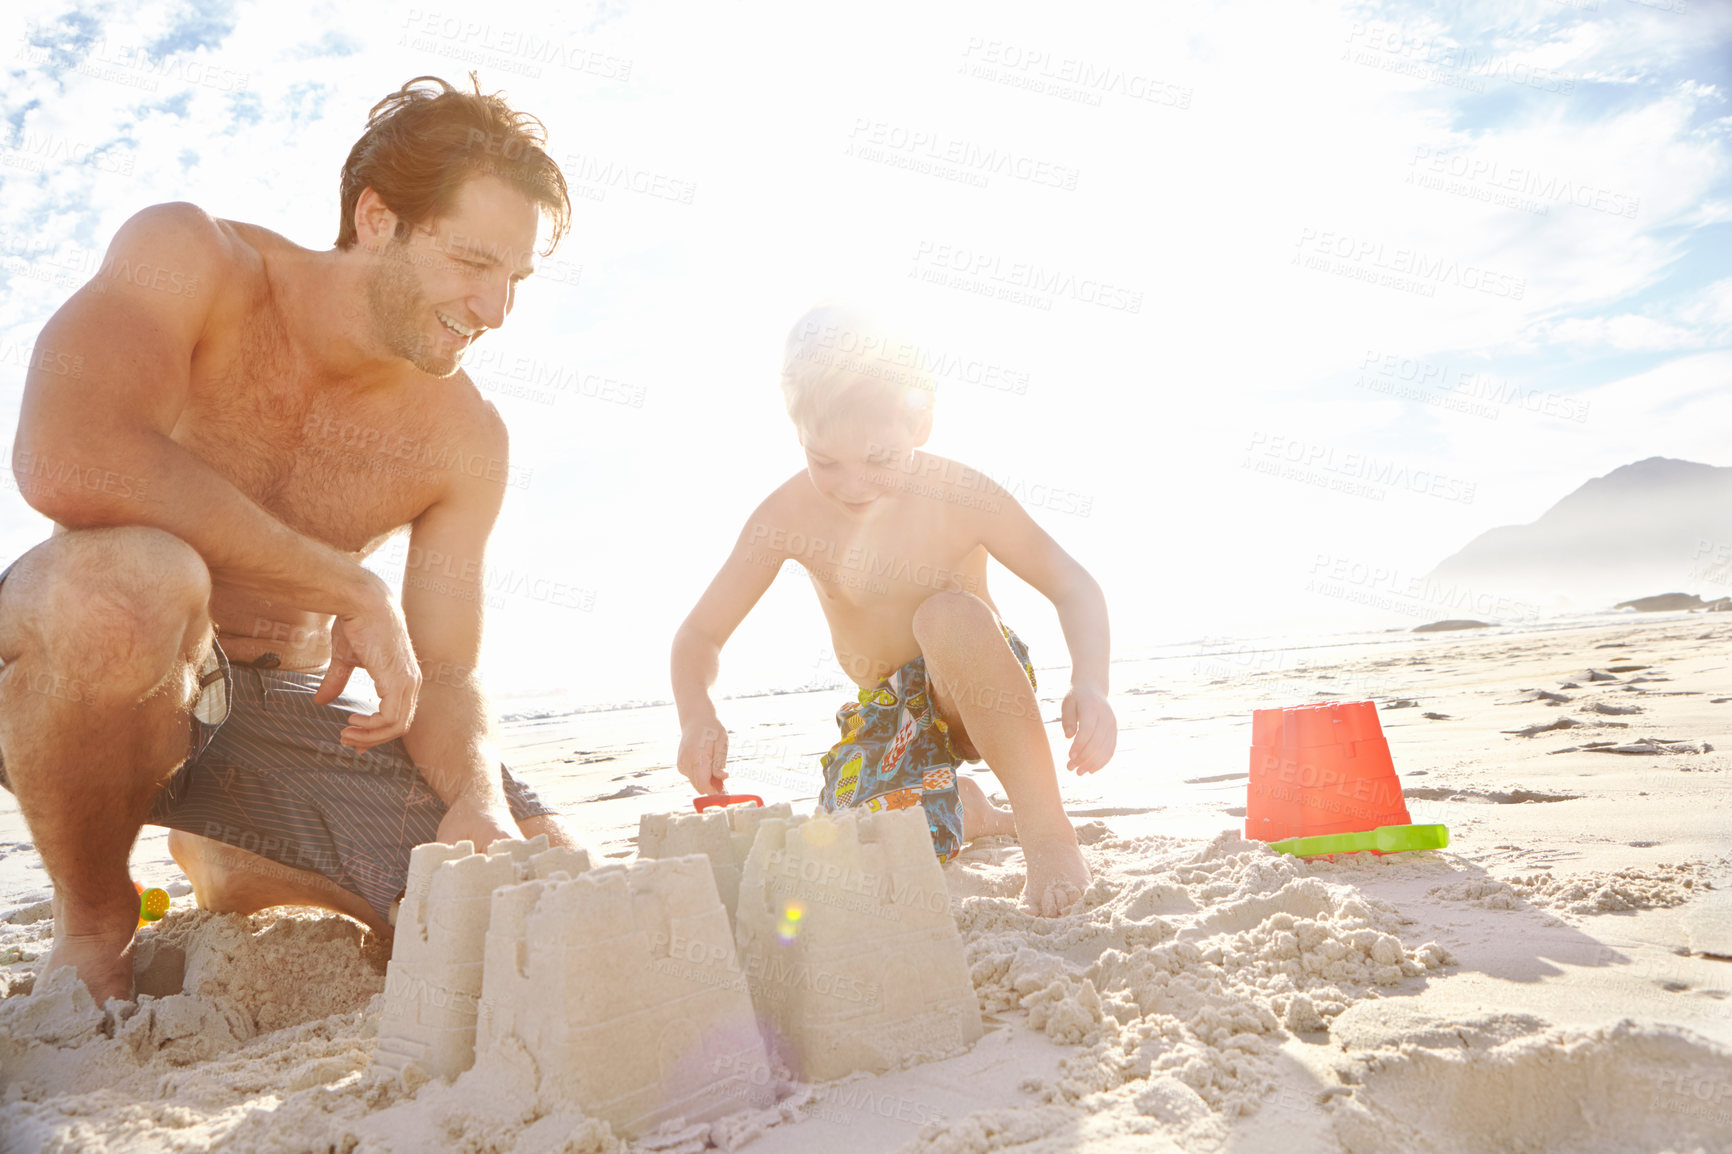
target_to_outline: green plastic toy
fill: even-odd
[[[1271,849],[1277,852],[1309,857],[1369,851],[1384,853],[1440,849],[1450,844],[1446,826],[1439,824],[1381,826],[1369,831],[1286,839],[1269,843]]]

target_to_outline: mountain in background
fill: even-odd
[[[1550,607],[1601,609],[1623,600],[1672,591],[1696,592],[1713,599],[1732,591],[1732,469],[1654,456],[1585,482],[1528,525],[1497,527],[1480,535],[1432,570],[1429,580],[1514,596]]]

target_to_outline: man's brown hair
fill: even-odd
[[[358,241],[354,214],[362,191],[371,186],[399,219],[395,239],[406,240],[413,227],[438,219],[448,212],[461,183],[475,175],[492,175],[508,181],[546,210],[553,229],[542,256],[552,252],[567,231],[571,211],[567,186],[561,170],[545,150],[546,130],[539,118],[512,109],[500,93],[482,95],[476,73],[469,73],[474,92],[462,92],[436,76],[415,77],[372,108],[367,127],[347,158],[341,174],[341,220],[336,246],[347,251]]]

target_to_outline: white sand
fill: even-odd
[[[1048,924],[1016,912],[1021,854],[1008,840],[977,844],[946,870],[987,1035],[958,1057],[818,1087],[777,1083],[778,1107],[638,1142],[638,1149],[1046,1150],[1421,1151],[1716,1151],[1732,1149],[1732,964],[1706,952],[1732,949],[1732,777],[1732,619],[1649,615],[1571,631],[1409,636],[1312,655],[1270,654],[1118,665],[1121,754],[1103,775],[1064,783],[1097,876],[1081,912]],[[9,798],[0,803],[0,981],[15,992],[0,1002],[0,1149],[623,1150],[603,1124],[538,1101],[532,1065],[504,1060],[445,1083],[418,1084],[371,1067],[385,956],[352,922],[299,910],[234,919],[191,909],[183,887],[161,928],[149,988],[182,991],[103,1011],[63,975],[26,994],[48,935],[45,882]],[[1315,700],[1323,692],[1415,702],[1381,711],[1414,820],[1446,822],[1454,841],[1441,853],[1301,863],[1239,839],[1251,708]],[[597,862],[629,858],[640,814],[683,806],[669,709],[597,714],[517,726],[508,735],[514,765],[593,836]],[[725,702],[737,757],[732,787],[810,806],[835,694]],[[134,874],[158,885],[178,879],[157,835],[140,839]],[[1599,753],[1593,743],[1645,749],[1644,740],[1710,752]],[[1517,736],[1566,716],[1581,724]]]

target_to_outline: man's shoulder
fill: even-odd
[[[494,403],[483,396],[478,387],[465,370],[460,369],[448,378],[433,378],[448,386],[444,391],[454,412],[465,419],[473,422],[487,435],[503,435],[506,430],[506,423]]]
[[[190,202],[167,202],[143,208],[127,219],[116,232],[115,243],[164,245],[169,244],[185,250],[190,257],[214,260],[235,260],[249,248],[241,238],[232,223],[216,218]]]
[[[190,299],[211,298],[211,292],[200,294],[195,286],[231,290],[262,269],[262,257],[249,231],[264,232],[214,217],[190,202],[170,202],[150,206],[131,215],[116,232],[100,275],[123,279],[144,287],[161,288],[168,284]]]
[[[471,449],[504,454],[509,444],[508,426],[494,403],[483,396],[466,371],[461,369],[447,378],[428,377],[440,425],[462,439]]]

